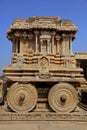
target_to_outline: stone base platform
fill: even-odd
[[[45,112],[47,113],[41,112],[42,113],[36,112],[38,113],[34,112],[36,113],[32,112],[34,113],[30,112],[32,113],[17,114],[19,113],[9,113],[3,114],[5,113],[0,114],[0,130],[87,130],[87,114],[76,114],[78,113],[72,114],[61,114],[53,113]]]
[[[32,121],[27,122],[27,121],[20,122],[16,122],[10,121],[12,122],[5,121],[7,122],[0,122],[0,130],[87,130],[87,122],[82,122],[74,121],[76,122],[70,121],[36,121],[32,122],[34,121],[30,122]]]

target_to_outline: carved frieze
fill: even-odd
[[[8,114],[0,114],[0,121],[79,121],[83,122],[87,121],[87,115],[85,114],[72,114],[74,115],[70,114],[64,114],[50,113],[46,113],[42,112],[44,113],[32,113],[22,114],[24,113],[20,114],[19,113],[17,114],[18,113],[10,114],[6,113]]]

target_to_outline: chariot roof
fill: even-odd
[[[77,31],[77,27],[75,26],[71,20],[63,19],[62,20],[59,16],[51,17],[46,16],[48,17],[42,16],[30,16],[28,19],[20,18],[15,19],[13,23],[10,27],[7,33],[7,34],[10,33],[14,30],[25,30],[40,29],[51,29],[61,31],[68,31],[75,32]]]

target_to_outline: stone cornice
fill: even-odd
[[[42,29],[47,29],[52,30],[52,29],[56,31],[69,32],[76,33],[78,29],[77,28],[72,22],[71,20],[64,20],[59,18],[61,17],[43,17],[31,16],[33,17],[29,17],[29,19],[15,19],[14,23],[12,24],[7,32],[7,36],[10,35],[11,35],[11,33],[15,30],[36,30],[40,29],[44,30]]]

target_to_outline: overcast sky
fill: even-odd
[[[11,60],[11,53],[12,45],[10,41],[6,38],[6,33],[9,27],[13,22],[15,18],[27,18],[30,16],[61,16],[62,19],[71,19],[76,26],[78,27],[78,31],[76,37],[76,38],[73,43],[73,52],[87,52],[87,0],[0,0],[0,75],[2,72],[2,67],[7,65],[10,64]]]

